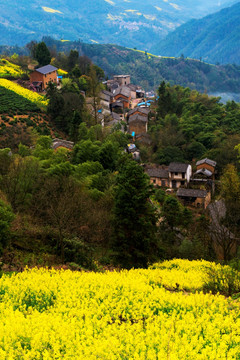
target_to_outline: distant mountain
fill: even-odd
[[[0,42],[4,45],[22,45],[33,39],[40,40],[43,35],[50,35],[56,39],[73,40],[80,39],[85,42],[91,43],[115,43],[123,46],[134,47],[146,50],[180,25],[194,17],[198,18],[223,7],[230,2],[236,3],[238,0],[212,0],[209,6],[209,0],[110,0],[49,0],[45,2],[38,0],[12,0],[8,2],[4,0],[0,0]]]
[[[211,63],[233,63],[240,64],[240,2],[232,6],[198,20],[192,20],[181,26],[171,33],[156,46],[152,46],[152,51],[158,54],[166,56],[179,56],[182,54],[187,57],[204,60]]]

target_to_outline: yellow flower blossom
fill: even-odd
[[[117,360],[182,360],[186,359],[195,360],[231,360],[240,359],[240,311],[239,304],[220,295],[205,294],[200,290],[208,279],[206,269],[212,268],[218,270],[220,265],[201,261],[172,260],[157,264],[146,270],[136,270],[100,273],[90,273],[39,269],[26,269],[24,272],[10,276],[4,275],[0,280],[0,359],[5,360],[9,359],[50,360],[58,359]]]

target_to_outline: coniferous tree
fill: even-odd
[[[38,62],[40,66],[44,66],[49,64],[51,61],[51,56],[49,51],[45,43],[44,42],[40,42],[36,47],[35,55],[36,59]]]
[[[131,159],[128,158],[123,161],[116,179],[117,184],[115,194],[114,219],[114,235],[113,248],[115,252],[115,258],[118,264],[126,268],[137,267],[145,267],[153,260],[156,253],[156,243],[155,239],[156,227],[156,216],[154,208],[149,199],[151,193],[151,189],[148,178],[141,167]]]

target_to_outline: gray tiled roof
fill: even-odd
[[[202,168],[204,169],[199,169],[199,170],[195,172],[194,176],[197,175],[201,174],[207,176],[207,177],[211,177],[213,174],[210,170],[206,169]]]
[[[48,65],[41,67],[35,70],[38,72],[45,75],[46,74],[47,74],[54,71],[58,70],[57,68],[51,65]]]
[[[73,149],[74,143],[70,141],[60,139],[56,138],[52,140],[52,147],[53,149],[57,149],[59,147],[64,147],[69,149]]]
[[[200,160],[196,163],[197,167],[198,165],[207,164],[212,166],[215,167],[217,163],[214,161],[207,158]]]
[[[190,164],[181,163],[177,163],[173,162],[169,164],[169,172],[186,172],[189,165]]]
[[[126,86],[123,86],[118,88],[114,91],[113,96],[122,95],[126,97],[130,97],[131,93],[130,89]]]
[[[114,112],[113,113],[112,111],[111,116],[113,120],[121,121],[121,116],[118,114]]]
[[[162,178],[168,178],[168,171],[167,169],[155,168],[150,168],[146,170],[147,174],[151,177]]]
[[[129,123],[132,123],[133,121],[148,122],[148,118],[146,116],[138,115],[140,114],[136,114],[132,115],[129,119]]]
[[[202,198],[205,198],[207,195],[207,191],[205,190],[197,189],[193,189],[179,188],[177,192],[177,196],[182,197]]]
[[[132,116],[136,111],[137,113],[137,111],[142,113],[143,115],[148,116],[148,114],[150,111],[150,109],[148,108],[137,107],[133,109],[128,112],[128,116]]]

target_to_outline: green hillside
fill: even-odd
[[[226,92],[239,92],[240,84],[240,67],[235,65],[217,66],[212,65],[192,59],[159,57],[149,53],[113,45],[87,44],[80,42],[65,42],[55,41],[50,38],[44,38],[46,44],[59,52],[63,52],[67,53],[72,49],[76,49],[80,55],[86,55],[96,64],[102,68],[107,76],[111,77],[115,74],[121,74],[126,73],[131,74],[132,82],[142,85],[146,90],[151,89],[156,89],[162,80],[164,80],[173,84],[177,84],[204,92],[204,91],[211,92],[217,91]]]
[[[183,55],[199,59],[201,58],[208,62],[225,64],[228,63],[233,63],[240,64],[240,3],[238,3],[233,6],[222,10],[221,11],[198,20],[192,20],[181,26],[169,35],[156,46],[153,46],[151,50],[160,55],[173,56],[178,56]]]

